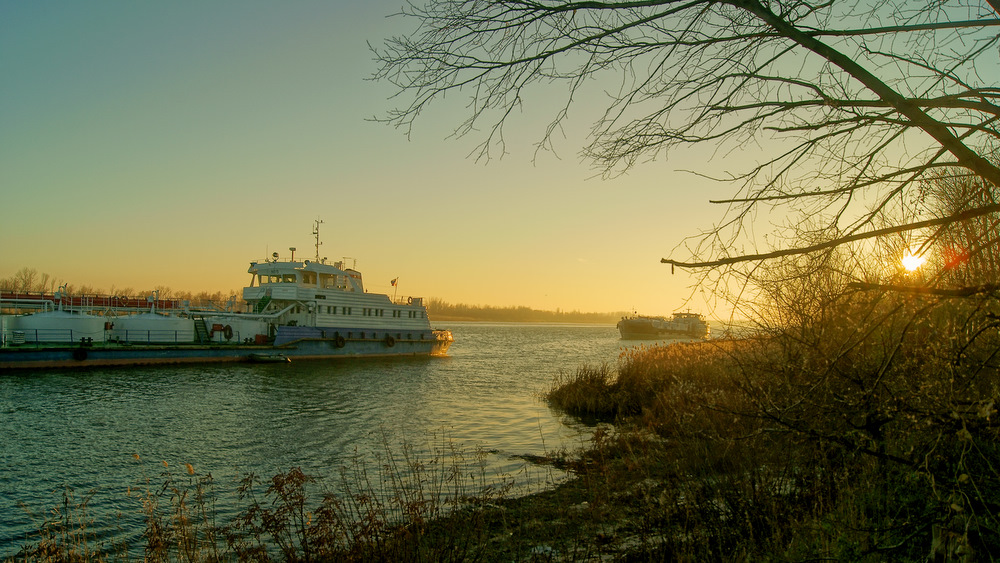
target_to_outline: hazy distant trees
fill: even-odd
[[[505,307],[447,303],[441,299],[431,298],[426,303],[429,317],[436,321],[476,321],[499,322],[550,322],[575,323],[614,324],[626,313],[588,313],[576,311],[549,311],[533,309],[525,306]]]
[[[23,267],[8,278],[0,278],[0,290],[19,292],[52,292],[56,286],[56,280],[46,273],[40,273],[34,268]]]
[[[487,158],[504,152],[504,129],[514,112],[545,88],[562,87],[562,103],[539,138],[538,149],[547,149],[571,111],[588,109],[575,103],[598,87],[607,97],[593,120],[592,136],[582,153],[609,175],[682,146],[709,145],[721,159],[732,155],[735,170],[716,175],[733,185],[732,197],[720,201],[723,217],[708,231],[687,241],[692,260],[663,259],[671,265],[722,268],[782,255],[823,252],[845,243],[971,220],[1000,211],[997,202],[971,192],[961,208],[918,209],[919,190],[927,181],[955,171],[977,178],[973,191],[1000,185],[1000,168],[984,156],[997,148],[1000,88],[995,84],[1000,26],[997,0],[960,0],[945,2],[810,2],[803,0],[639,0],[618,2],[550,0],[430,0],[424,7],[408,4],[403,13],[417,20],[419,28],[409,36],[391,38],[375,50],[380,67],[376,77],[397,85],[402,105],[384,116],[386,122],[408,129],[431,102],[448,96],[469,109],[455,133],[482,135],[478,156]],[[757,215],[775,207],[790,215],[768,247],[758,250],[749,234]],[[813,218],[808,244],[802,240],[801,217]]]
[[[23,267],[8,278],[0,278],[0,290],[24,293],[52,293],[61,287],[65,287],[64,291],[71,295],[110,295],[126,297],[143,297],[155,294],[161,299],[187,300],[194,304],[213,304],[220,308],[228,307],[232,302],[238,306],[241,300],[239,291],[175,291],[165,286],[160,286],[147,290],[136,290],[132,288],[116,288],[104,289],[86,285],[77,286],[57,282],[55,278],[46,273],[40,273],[35,268]]]

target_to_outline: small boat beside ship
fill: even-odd
[[[663,339],[702,339],[710,337],[710,328],[706,320],[701,314],[689,312],[673,313],[671,318],[660,316],[645,316],[637,315],[623,318],[616,324],[622,339],[642,339],[646,340]]]
[[[228,309],[194,307],[182,300],[162,300],[155,294],[143,299],[108,296],[69,296],[62,291],[49,295],[0,292],[0,370],[15,368],[104,366],[208,362],[282,362],[294,359],[320,359],[344,357],[445,355],[454,338],[449,330],[432,329],[422,297],[397,298],[365,291],[361,273],[341,262],[327,263],[326,259],[295,261],[293,250],[290,260],[279,260],[276,252],[270,259],[250,263],[251,284],[242,290],[242,306],[233,305]],[[314,230],[319,248],[318,227]]]

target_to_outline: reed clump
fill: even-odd
[[[88,506],[95,491],[90,491],[79,499],[74,489],[67,487],[61,493],[61,502],[53,507],[47,514],[40,516],[32,513],[30,507],[22,506],[34,519],[39,520],[35,543],[21,550],[15,559],[38,561],[95,561],[104,560],[106,554],[98,544],[97,537],[90,525],[91,519],[88,512]]]
[[[512,486],[511,476],[491,475],[486,468],[487,452],[478,449],[470,455],[449,441],[434,446],[431,453],[418,455],[410,445],[392,448],[384,436],[384,449],[373,467],[370,459],[358,455],[349,466],[340,468],[337,492],[297,467],[264,480],[249,472],[236,485],[239,510],[222,515],[217,507],[222,493],[211,474],[199,475],[190,463],[176,474],[165,461],[157,479],[144,475],[137,486],[128,488],[127,497],[134,500],[144,524],[139,542],[94,534],[95,522],[86,509],[92,493],[78,503],[69,488],[62,503],[9,561],[77,561],[81,562],[136,561],[166,562],[175,561],[433,561],[482,559],[489,544],[488,535],[496,531],[497,520],[484,516],[507,497]],[[145,473],[141,459],[135,458]]]
[[[613,426],[590,451],[582,454],[579,471],[594,483],[590,498],[616,507],[619,543],[647,558],[671,560],[735,560],[960,561],[1000,560],[1000,426],[996,412],[1000,399],[1000,328],[996,301],[954,302],[923,296],[857,294],[839,299],[792,325],[762,326],[753,338],[647,347],[624,351],[615,373],[602,373],[599,378],[582,368],[582,378],[591,389],[597,380],[612,406],[596,413],[593,399],[563,391],[576,387],[575,381],[557,380],[548,400],[571,413],[604,415]]]

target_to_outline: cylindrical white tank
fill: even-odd
[[[80,342],[81,338],[88,338],[95,342],[103,342],[105,338],[104,323],[104,318],[85,314],[66,311],[52,311],[15,317],[8,324],[8,330],[24,332],[24,342]]]
[[[109,318],[113,325],[112,338],[123,342],[146,343],[191,343],[196,338],[192,319],[149,313],[143,313],[128,316]]]

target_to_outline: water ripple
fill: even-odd
[[[408,445],[423,456],[454,446],[469,452],[488,450],[491,474],[512,476],[538,487],[560,478],[549,470],[527,467],[517,456],[580,446],[584,428],[548,408],[539,398],[559,372],[571,372],[584,363],[615,362],[621,345],[614,327],[467,324],[451,326],[457,340],[448,357],[350,360],[267,365],[193,366],[50,372],[0,376],[0,427],[5,432],[0,447],[0,547],[0,557],[12,555],[16,546],[67,493],[79,501],[92,493],[86,513],[95,519],[93,531],[102,537],[138,537],[142,524],[135,492],[163,482],[165,473],[185,480],[184,464],[191,463],[199,476],[211,473],[219,487],[232,491],[231,483],[249,470],[266,477],[299,465],[309,474],[332,479],[357,458],[372,459]],[[232,511],[235,500],[221,502],[221,511]]]

